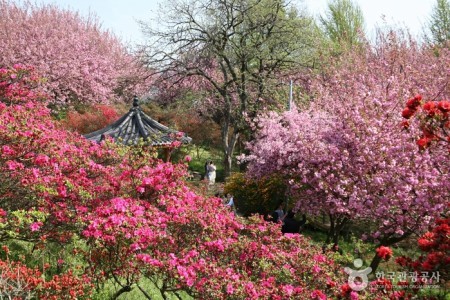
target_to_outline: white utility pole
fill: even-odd
[[[290,112],[292,107],[293,93],[293,82],[294,81],[290,80],[290,89],[289,96],[288,109]]]

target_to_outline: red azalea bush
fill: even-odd
[[[432,229],[421,236],[418,240],[418,247],[424,254],[415,259],[413,258],[403,256],[396,259],[397,264],[403,267],[406,267],[412,271],[419,272],[425,272],[439,274],[439,277],[444,283],[450,279],[449,269],[450,265],[450,218],[446,218],[437,220],[435,225]],[[436,284],[437,277],[433,283]]]
[[[403,117],[408,120],[415,116],[419,122],[419,127],[421,131],[421,135],[417,142],[419,149],[423,150],[431,146],[432,142],[440,142],[448,144],[450,143],[450,121],[449,117],[450,111],[450,100],[432,101],[422,101],[422,95],[418,95],[407,101],[406,106],[402,113]],[[409,128],[410,124],[407,120],[402,123],[405,128]],[[450,145],[449,150],[450,152]]]
[[[381,246],[376,249],[376,252],[378,256],[386,261],[387,261],[392,257],[393,253],[392,249],[388,248],[390,247]]]
[[[75,131],[79,133],[84,134],[90,133],[105,127],[109,125],[115,121],[119,118],[119,114],[113,107],[106,105],[102,105],[98,104],[91,107],[82,112],[75,111],[68,111],[66,118],[62,122],[63,126],[68,129]]]
[[[450,109],[450,101],[446,100],[436,101],[423,101],[421,96],[417,95],[406,102],[406,107],[401,115],[408,120],[403,122],[404,128],[410,128],[410,123],[416,121],[421,133],[417,143],[420,150],[429,150],[436,156],[440,155],[448,164],[448,156],[442,154],[441,149],[450,143],[450,121],[449,117]],[[436,224],[427,232],[420,237],[417,242],[419,249],[425,253],[417,258],[405,257],[400,257],[395,260],[399,265],[405,267],[414,272],[426,272],[426,274],[433,274],[434,278],[429,282],[422,282],[422,284],[435,284],[444,283],[449,280],[450,253],[450,218],[436,219]],[[448,149],[447,155],[450,153],[450,145]]]
[[[93,285],[91,283],[89,277],[84,275],[80,277],[74,276],[71,270],[65,273],[59,275],[55,275],[49,280],[45,280],[40,270],[28,267],[20,261],[12,261],[8,260],[0,260],[0,297],[10,299],[89,299],[92,292]]]

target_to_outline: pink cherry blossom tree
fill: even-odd
[[[133,94],[142,94],[149,87],[141,84],[148,76],[145,69],[141,68],[137,59],[131,54],[114,34],[101,28],[99,21],[94,15],[82,16],[77,12],[61,9],[54,5],[36,5],[29,1],[17,2],[7,0],[0,2],[0,13],[2,17],[0,21],[0,66],[11,66],[17,63],[33,65],[44,78],[42,86],[47,93],[51,102],[61,104],[77,102],[86,103],[105,103],[115,100],[131,99]]]
[[[315,98],[308,110],[301,112],[294,111],[281,114],[269,114],[256,120],[257,140],[249,146],[252,155],[246,158],[250,162],[248,173],[263,176],[276,172],[283,173],[291,184],[297,208],[315,215],[328,214],[330,221],[329,239],[337,244],[342,227],[351,221],[365,224],[366,236],[382,246],[392,245],[413,234],[420,234],[444,209],[450,189],[448,180],[450,165],[442,150],[432,156],[428,153],[418,153],[415,139],[401,129],[402,116],[397,111],[403,104],[404,99],[419,92],[431,98],[448,96],[448,68],[450,64],[449,52],[444,49],[437,56],[429,49],[420,47],[411,40],[402,39],[395,33],[380,35],[377,46],[367,48],[363,54],[354,53],[344,56],[324,74],[314,80],[313,87]],[[381,260],[376,255],[371,265],[375,270]]]

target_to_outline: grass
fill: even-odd
[[[225,178],[224,169],[224,164],[223,166],[224,159],[223,154],[220,150],[216,149],[207,149],[192,145],[185,148],[184,153],[190,156],[192,160],[189,163],[189,171],[198,173],[204,176],[205,172],[205,162],[209,161],[213,161],[217,168],[216,173],[216,182],[224,182]]]
[[[149,295],[151,299],[156,300],[190,300],[193,298],[184,292],[180,291],[177,296],[172,293],[167,293],[163,296],[160,290],[157,285],[162,283],[157,281],[156,283],[151,280],[147,278],[143,278],[138,283],[141,288]],[[110,279],[102,288],[97,291],[92,295],[92,299],[95,300],[114,299],[114,294],[122,288],[117,283]],[[115,298],[121,300],[141,300],[148,299],[144,295],[139,289],[136,285],[132,285],[131,291],[123,293],[119,297]]]

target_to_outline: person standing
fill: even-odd
[[[209,181],[209,167],[208,169],[209,165],[209,163],[207,160],[205,163],[204,169],[205,167],[205,175],[204,179],[208,181]]]
[[[216,167],[212,161],[210,161],[207,168],[208,169],[209,183],[209,184],[213,184],[215,183],[216,175]]]

